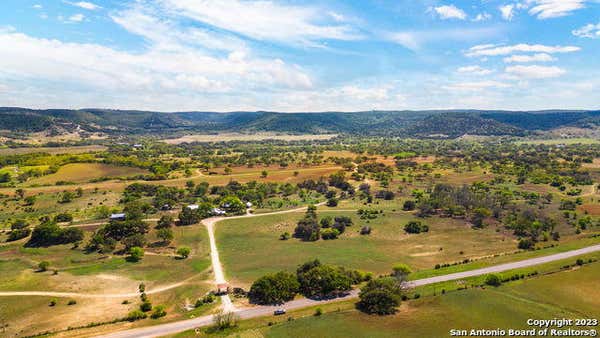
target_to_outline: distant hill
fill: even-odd
[[[446,111],[389,111],[294,113],[260,112],[234,112],[226,113],[204,112],[182,112],[166,113],[147,111],[92,109],[69,110],[63,109],[38,110],[6,107],[0,109],[0,130],[20,132],[39,132],[58,126],[64,129],[76,129],[92,132],[140,134],[155,133],[166,134],[179,131],[187,131],[201,133],[226,132],[255,132],[259,131],[289,133],[334,133],[362,135],[398,136],[428,138],[455,138],[466,134],[473,135],[523,135],[536,130],[548,130],[570,126],[589,128],[600,126],[600,111],[544,111],[528,112],[460,110]]]

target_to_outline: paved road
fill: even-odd
[[[442,282],[462,279],[464,278],[506,271],[519,268],[523,268],[570,258],[589,253],[600,251],[600,245],[595,245],[586,248],[530,259],[473,270],[434,277],[411,281],[409,286],[419,286]],[[153,326],[123,331],[103,336],[103,338],[122,338],[159,337],[212,324],[212,315],[186,320]],[[354,290],[345,297],[324,301],[317,301],[306,299],[299,299],[286,303],[283,307],[261,306],[235,310],[236,314],[242,319],[247,319],[271,315],[275,309],[280,308],[291,310],[327,303],[356,298],[358,297],[358,290]]]

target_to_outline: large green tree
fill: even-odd
[[[255,281],[251,287],[248,295],[251,302],[258,304],[279,304],[293,299],[296,294],[298,293],[300,285],[295,275],[287,272],[277,272],[279,273],[264,276]]]
[[[360,300],[357,304],[357,308],[362,311],[371,314],[385,315],[395,313],[401,301],[402,291],[401,283],[396,278],[390,277],[385,277],[369,281],[361,290],[359,296]]]

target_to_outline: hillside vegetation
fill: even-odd
[[[600,117],[600,111],[552,111],[530,112],[482,111],[459,110],[455,111],[395,111],[292,113],[262,112],[235,112],[225,113],[203,112],[185,112],[165,113],[145,111],[129,111],[94,109],[70,110],[59,109],[49,110],[35,110],[20,108],[0,108],[0,130],[28,133],[48,130],[98,132],[113,134],[133,133],[140,134],[156,133],[167,134],[177,132],[273,132],[297,134],[315,134],[330,133],[360,135],[438,138],[455,138],[466,134],[473,135],[501,135],[522,136],[535,130],[549,130],[568,126],[587,128],[593,128],[598,125],[597,121]]]

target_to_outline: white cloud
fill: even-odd
[[[150,48],[144,53],[129,53],[94,44],[69,43],[56,40],[40,39],[13,32],[5,32],[0,35],[0,69],[4,69],[4,75],[22,79],[30,79],[36,82],[40,80],[61,83],[60,88],[87,88],[91,91],[102,90],[121,95],[169,95],[169,91],[176,93],[221,93],[235,90],[238,94],[247,90],[269,91],[284,88],[302,90],[312,88],[311,78],[297,66],[288,64],[278,59],[264,59],[238,56],[219,58],[206,55],[196,50],[183,48],[177,51]]]
[[[485,49],[489,49],[497,46],[499,45],[493,44],[481,44],[483,45],[478,45],[474,46],[469,49],[471,51],[476,51]]]
[[[44,7],[40,4],[36,4],[31,7],[38,10],[44,9],[42,8]]]
[[[458,19],[463,20],[467,18],[467,16],[465,12],[461,9],[453,5],[442,5],[444,6],[435,7],[431,9],[437,13],[441,19]]]
[[[200,47],[209,50],[220,50],[232,52],[245,52],[247,48],[244,42],[237,38],[229,35],[212,32],[198,28],[179,28],[175,23],[170,20],[160,19],[147,12],[141,7],[134,7],[111,15],[111,19],[116,23],[128,31],[132,33],[143,37],[153,44],[153,49],[176,50],[180,50],[187,47]]]
[[[476,14],[478,15],[471,21],[479,22],[486,21],[490,19],[491,19],[492,16],[488,13],[487,12],[483,12],[483,13]]]
[[[466,66],[458,68],[457,71],[459,73],[475,75],[483,76],[484,75],[488,75],[492,73],[493,73],[493,71],[489,69],[481,67],[482,66],[476,65],[472,65],[474,66]]]
[[[509,4],[501,6],[500,5],[499,9],[501,13],[502,18],[509,21],[513,19],[515,12],[515,5],[513,4]]]
[[[493,46],[481,45],[472,47],[464,54],[469,57],[490,56],[506,55],[518,52],[545,53],[551,54],[556,53],[567,53],[579,51],[581,48],[574,46],[550,46],[538,44],[533,45],[527,44],[516,44],[518,45],[504,46]]]
[[[85,18],[86,17],[82,14],[75,14],[71,16],[70,16],[68,20],[68,21],[73,22],[82,22]]]
[[[287,93],[282,96],[277,100],[280,105],[280,109],[287,111],[347,111],[376,110],[383,109],[390,110],[399,109],[406,106],[406,97],[396,83],[389,83],[373,84],[368,80],[363,79],[359,84],[353,83],[329,88],[319,91],[307,91]]]
[[[65,3],[81,8],[88,10],[95,10],[103,8],[91,2],[82,1],[76,2],[64,1]]]
[[[544,53],[536,53],[538,54],[528,55],[512,55],[503,59],[504,63],[517,63],[538,62],[547,62],[556,61],[556,58],[555,58],[548,54]]]
[[[417,33],[409,32],[398,32],[389,34],[388,39],[407,48],[411,50],[417,50],[421,47],[420,40]]]
[[[257,40],[269,40],[292,44],[299,44],[313,46],[319,46],[318,41],[324,39],[347,40],[356,40],[361,38],[360,34],[356,32],[354,28],[345,24],[333,23],[321,23],[332,16],[315,7],[303,7],[278,3],[271,1],[257,1],[223,0],[216,1],[204,0],[161,0],[160,2],[167,10],[178,14],[219,28],[238,33]]]
[[[345,16],[336,12],[331,11],[327,14],[337,22],[342,22],[346,21],[346,20]]]
[[[586,0],[527,0],[527,4],[532,6],[529,10],[530,14],[535,16],[539,19],[544,19],[560,17],[570,15],[573,11],[581,9],[585,7]]]
[[[518,78],[529,79],[541,79],[558,77],[566,73],[564,69],[554,66],[541,66],[537,65],[525,66],[519,65],[517,66],[512,66],[506,67],[505,72],[510,75]]]
[[[597,24],[588,24],[578,29],[572,31],[572,34],[579,37],[586,38],[600,38],[600,22]]]
[[[495,81],[489,80],[491,81],[464,82],[461,82],[448,85],[443,87],[446,89],[460,91],[478,91],[490,88],[508,88],[512,85],[503,82]]]
[[[358,99],[359,100],[365,100],[378,101],[388,99],[389,93],[389,89],[386,87],[382,87],[364,88],[354,85],[349,85],[334,89],[331,93],[337,96],[344,96]]]
[[[483,39],[488,39],[492,37],[501,36],[503,32],[503,30],[496,27],[483,27],[485,28],[447,29],[438,29],[414,31],[393,32],[384,34],[383,38],[401,45],[412,50],[419,50],[424,44],[444,41],[477,41]]]

